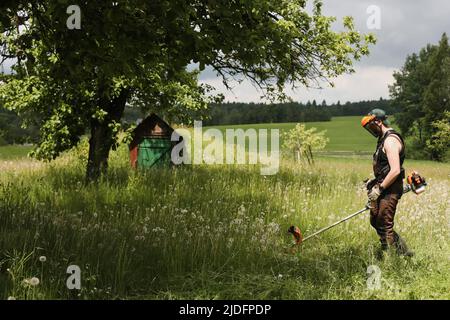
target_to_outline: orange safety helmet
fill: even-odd
[[[375,137],[377,138],[379,135],[379,130],[375,125],[374,120],[377,120],[377,117],[375,115],[371,114],[368,115],[363,117],[361,121],[361,125],[370,133]]]
[[[389,120],[388,122],[387,117],[384,110],[378,109],[372,109],[374,110],[370,111],[368,115],[363,117],[361,121],[361,125],[370,133],[375,137],[377,138],[380,136],[381,132],[380,128],[376,125],[374,121],[377,120],[381,121],[384,125],[389,125]]]
[[[374,115],[368,114],[370,115],[365,116],[362,118],[361,123],[362,127],[366,127],[366,125],[376,119],[376,116]]]

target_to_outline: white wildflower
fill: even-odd
[[[39,278],[35,277],[30,278],[32,279],[26,279],[23,281],[24,283],[32,286],[36,286],[39,285],[40,281]]]

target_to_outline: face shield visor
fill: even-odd
[[[361,124],[367,131],[375,137],[378,138],[380,135],[381,131],[379,127],[376,124],[374,120],[376,120],[376,117],[373,115],[369,115],[367,116],[366,116],[362,119]]]

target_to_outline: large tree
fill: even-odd
[[[262,89],[268,98],[285,98],[283,91],[287,84],[310,86],[347,72],[353,72],[352,61],[368,53],[368,45],[375,42],[373,36],[361,34],[354,30],[352,19],[348,17],[343,20],[344,31],[332,31],[334,18],[323,16],[321,11],[322,1],[314,1],[313,11],[308,12],[305,0],[117,0],[113,1],[63,0],[20,0],[3,2],[0,8],[0,17],[2,56],[14,62],[14,74],[4,77],[0,90],[0,97],[7,108],[14,110],[30,121],[40,124],[42,140],[34,152],[37,158],[52,159],[76,144],[88,128],[90,132],[90,146],[86,177],[96,179],[106,170],[109,152],[116,143],[124,108],[127,103],[182,116],[190,109],[204,108],[211,100],[210,88],[197,84],[197,71],[187,72],[187,66],[195,62],[201,71],[209,65],[220,75],[227,86],[233,78],[247,78]],[[69,30],[66,25],[68,5],[77,4],[81,9],[81,29]]]
[[[392,98],[394,103],[398,105],[402,111],[396,115],[396,121],[405,136],[412,136],[416,152],[433,160],[444,160],[446,152],[445,148],[436,148],[432,147],[436,142],[437,137],[446,137],[445,132],[442,136],[438,131],[443,127],[439,125],[440,121],[446,118],[446,112],[450,111],[450,50],[447,36],[444,32],[438,45],[428,45],[418,53],[408,56],[402,69],[394,73],[395,82],[390,88]],[[428,143],[433,136],[434,144]]]

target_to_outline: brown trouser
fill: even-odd
[[[371,225],[375,228],[378,235],[383,249],[387,249],[391,245],[397,246],[399,241],[399,237],[397,233],[393,230],[394,224],[394,219],[397,205],[400,195],[395,193],[390,193],[386,194],[382,194],[376,201],[372,201],[371,204],[372,208],[370,210],[370,221]]]

